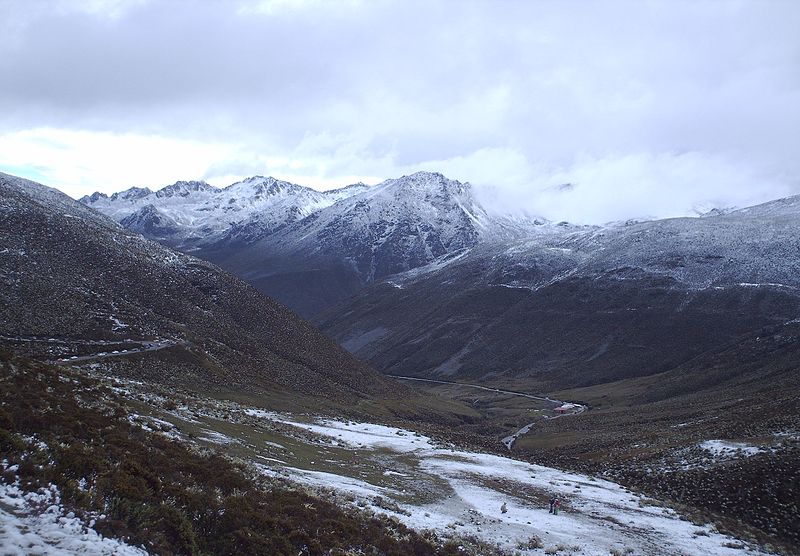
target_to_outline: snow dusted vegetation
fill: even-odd
[[[81,554],[112,555],[119,556],[142,556],[148,553],[139,548],[130,546],[118,540],[104,537],[93,529],[94,521],[85,522],[64,508],[60,503],[60,495],[56,486],[51,485],[36,492],[26,492],[20,489],[18,484],[7,484],[0,481],[0,549],[4,556],[27,556],[32,555],[51,556]],[[15,472],[14,466],[8,467],[4,461],[1,468],[5,472]]]
[[[382,476],[390,478],[391,486],[374,484],[339,469],[338,473],[265,465],[265,472],[278,473],[305,484],[332,488],[368,503],[373,511],[389,513],[415,529],[433,528],[441,533],[451,532],[478,537],[509,551],[522,549],[534,538],[539,538],[544,548],[562,546],[577,554],[604,555],[617,551],[638,554],[759,554],[718,533],[710,525],[696,526],[671,510],[608,481],[501,457],[439,446],[430,439],[407,430],[375,424],[328,420],[305,423],[283,417],[279,420],[318,434],[321,446],[329,443],[379,455]],[[547,501],[550,496],[559,497],[565,510],[557,515],[549,514]]]
[[[589,475],[567,472],[500,456],[461,449],[407,429],[378,424],[267,411],[230,402],[194,399],[179,407],[137,418],[138,424],[173,438],[180,438],[212,447],[239,445],[243,459],[262,474],[301,485],[338,503],[389,516],[416,530],[432,530],[444,538],[474,538],[510,553],[535,554],[561,552],[586,555],[631,554],[664,555],[690,555],[765,554],[759,550],[718,532],[713,525],[695,523],[655,500],[636,494],[615,483]],[[117,380],[116,391],[161,404],[164,400],[142,392],[135,383]],[[560,499],[562,511],[557,515],[548,513],[548,499],[554,496]]]
[[[708,440],[700,443],[700,448],[711,453],[716,459],[732,459],[738,457],[743,457],[752,456],[762,452],[765,449],[745,443],[720,440]]]

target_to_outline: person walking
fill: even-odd
[[[553,509],[553,513],[556,515],[558,515],[560,509],[561,503],[559,499],[557,497],[554,502]]]
[[[554,513],[554,505],[556,500],[555,496],[551,496],[551,497],[549,500],[549,513],[552,514]]]

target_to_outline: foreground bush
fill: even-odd
[[[5,473],[2,480],[9,482],[19,479],[24,488],[32,490],[52,483],[59,487],[64,505],[87,520],[95,519],[95,530],[159,554],[361,554],[418,555],[459,553],[457,546],[420,535],[388,519],[366,515],[252,475],[219,455],[198,453],[180,443],[130,425],[120,399],[96,381],[71,371],[5,356],[0,359],[0,449],[9,466],[18,465],[16,473]]]

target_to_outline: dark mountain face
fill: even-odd
[[[305,316],[314,315],[324,308],[355,293],[365,285],[395,274],[423,266],[441,257],[474,247],[489,225],[489,218],[472,197],[469,186],[433,173],[421,172],[410,176],[388,181],[341,200],[252,243],[231,248],[228,244],[203,247],[196,253],[244,277],[262,291],[275,297]]]
[[[120,224],[126,228],[150,238],[156,238],[164,243],[169,243],[169,239],[179,233],[179,227],[175,220],[162,213],[153,205],[146,205],[134,213],[122,219]]]
[[[182,362],[191,361],[192,376],[160,376],[155,378],[168,381],[208,383],[257,391],[289,391],[348,401],[400,391],[355,359],[285,308],[264,297],[244,282],[208,263],[164,248],[124,229],[90,209],[47,187],[0,173],[0,336],[11,338],[39,338],[80,342],[103,340],[173,342],[172,356]]]
[[[800,313],[800,282],[798,268],[800,221],[796,216],[796,200],[786,200],[725,215],[698,219],[681,219],[534,237],[524,241],[487,244],[476,247],[468,255],[441,268],[405,273],[370,287],[321,315],[317,320],[321,329],[349,350],[387,373],[466,378],[526,377],[548,389],[601,383],[666,371],[704,353],[727,348],[742,336],[795,319]]]

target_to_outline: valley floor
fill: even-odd
[[[231,402],[184,398],[178,405],[163,394],[155,395],[133,382],[118,382],[116,389],[130,399],[145,399],[132,421],[148,429],[210,447],[219,447],[266,475],[283,478],[369,512],[388,515],[417,530],[432,529],[442,536],[480,540],[510,553],[615,554],[685,555],[764,554],[760,550],[720,533],[710,524],[692,523],[673,510],[611,482],[588,475],[566,472],[501,456],[462,450],[405,429],[368,423],[276,413]],[[548,513],[548,498],[556,495],[563,503],[559,516]]]

